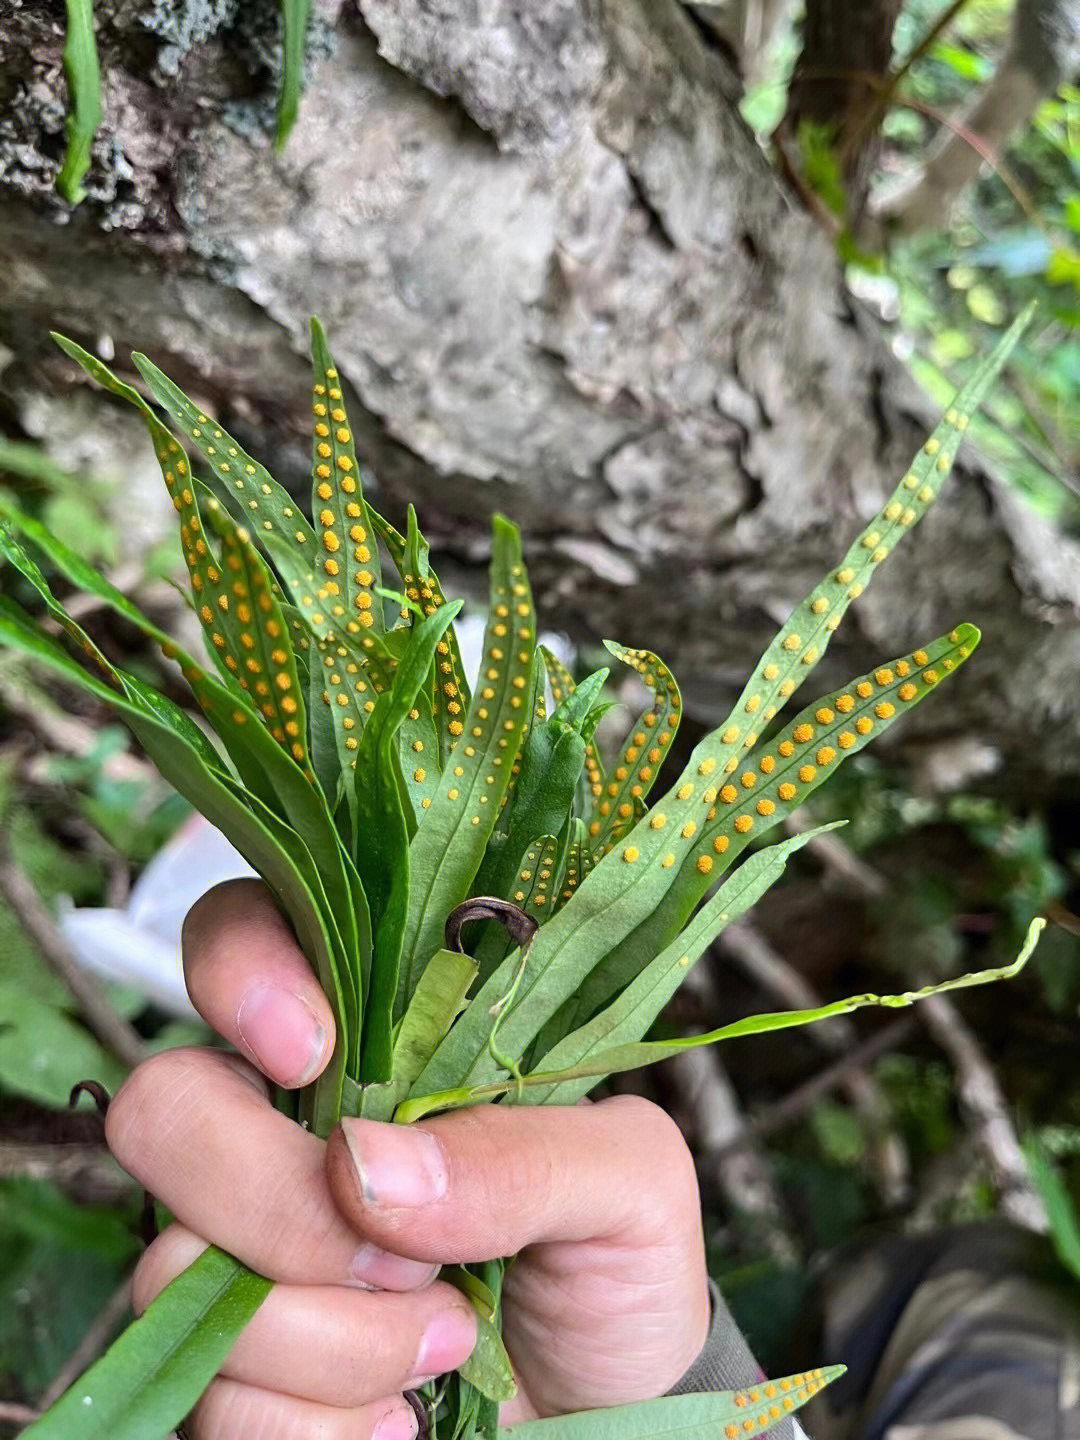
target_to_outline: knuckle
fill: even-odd
[[[225,926],[234,910],[256,903],[256,897],[263,888],[261,882],[245,878],[238,878],[220,882],[209,889],[192,905],[184,919],[181,935],[184,954],[200,947],[219,930]]]
[[[643,1097],[628,1095],[613,1097],[601,1104],[620,1110],[619,1123],[630,1134],[636,1134],[643,1151],[649,1158],[648,1172],[658,1194],[669,1199],[673,1207],[679,1206],[692,1197],[694,1205],[698,1204],[698,1189],[694,1159],[685,1137],[677,1123],[664,1109]]]
[[[105,1120],[105,1136],[110,1150],[120,1165],[131,1173],[138,1174],[145,1169],[146,1156],[154,1154],[167,1127],[164,1123],[167,1110],[175,1106],[177,1098],[186,1095],[198,1077],[199,1057],[204,1053],[191,1049],[177,1049],[163,1052],[146,1060],[133,1071],[109,1104]]]
[[[133,1071],[110,1102],[105,1119],[105,1133],[109,1148],[123,1168],[129,1168],[129,1162],[140,1150],[147,1131],[148,1119],[156,1107],[160,1093],[168,1085],[169,1077],[176,1067],[172,1052],[164,1052],[145,1061]]]

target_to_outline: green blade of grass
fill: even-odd
[[[303,77],[303,65],[311,0],[282,0],[283,40],[283,68],[278,103],[275,148],[280,151],[284,146],[297,117]]]
[[[92,142],[102,118],[100,70],[94,33],[92,0],[66,0],[67,31],[63,58],[69,93],[68,115],[66,120],[67,146],[62,168],[56,179],[57,190],[71,205],[79,204],[85,195],[82,181],[89,167]]]

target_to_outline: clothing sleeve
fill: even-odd
[[[702,1351],[686,1373],[668,1393],[674,1395],[748,1388],[766,1379],[715,1283],[710,1281],[712,1320]],[[764,1433],[768,1440],[808,1440],[793,1418],[786,1418]]]

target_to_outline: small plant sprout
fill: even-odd
[[[49,627],[0,594],[0,638],[116,708],[166,778],[227,836],[260,873],[293,927],[334,1009],[338,1042],[330,1065],[311,1087],[279,1098],[298,1122],[325,1137],[343,1114],[404,1123],[436,1110],[487,1102],[572,1104],[604,1076],[696,1045],[813,1022],[864,1005],[906,1005],[929,993],[1016,975],[1036,942],[1037,921],[1016,963],[897,996],[856,995],[810,1011],[753,1016],[690,1039],[647,1041],[645,1035],[691,966],[731,921],[751,907],[819,828],[740,856],[812,795],[842,764],[943,684],[974,654],[980,632],[964,622],[800,707],[792,703],[852,603],[940,491],[970,417],[1028,322],[1022,315],[955,401],[887,502],[771,642],[724,723],[699,742],[679,775],[660,781],[683,711],[677,682],[655,653],[608,642],[612,658],[635,669],[650,695],[607,765],[594,742],[607,670],[578,682],[537,641],[537,621],[517,528],[499,516],[492,525],[489,609],[479,669],[471,685],[453,631],[461,603],[446,600],[411,508],[403,535],[368,506],[339,374],[318,321],[312,321],[314,450],[310,523],[286,489],[143,355],[132,357],[149,399],[69,339],[56,343],[103,387],[136,407],[147,428],[173,505],[205,655],[193,657],[43,526],[7,500],[0,502],[0,554],[42,601]],[[192,1406],[271,1287],[221,1251],[208,1249],[26,1435],[34,1440],[139,1440],[168,1431]],[[836,1366],[734,1393],[687,1396],[521,1425],[521,1440],[594,1440],[679,1434],[744,1438],[763,1433],[841,1371]],[[420,1396],[432,1434],[456,1440],[496,1436],[499,1404],[515,1392],[498,1325],[502,1262],[449,1272],[478,1308],[480,1341],[466,1366]],[[33,555],[139,627],[178,669],[216,742],[183,709],[104,656],[55,595]],[[199,452],[202,480],[193,474],[185,445]]]

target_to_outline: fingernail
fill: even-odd
[[[324,1056],[328,1034],[308,1005],[299,995],[268,984],[255,985],[244,997],[237,1012],[236,1025],[241,1038],[258,1065],[285,1087],[299,1088],[313,1079]]]
[[[369,1242],[362,1242],[353,1255],[347,1279],[350,1284],[357,1288],[405,1291],[420,1289],[430,1283],[438,1272],[438,1266],[392,1254]]]
[[[411,1406],[407,1404],[401,1407],[397,1407],[380,1418],[373,1432],[372,1440],[414,1440],[418,1432],[417,1418]]]
[[[477,1328],[474,1314],[459,1306],[435,1315],[424,1332],[415,1363],[413,1376],[406,1382],[405,1388],[416,1388],[430,1379],[457,1368],[465,1362],[475,1346]]]
[[[419,1128],[377,1123],[372,1121],[343,1119],[341,1128],[359,1180],[362,1196],[368,1205],[395,1208],[416,1207],[431,1203],[444,1195],[448,1185],[448,1170],[442,1146],[434,1134]]]

